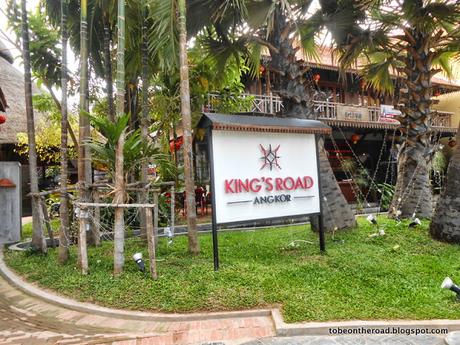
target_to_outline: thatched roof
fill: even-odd
[[[12,65],[13,58],[9,50],[5,48],[4,44],[0,40],[0,87],[4,95],[7,105],[5,113],[7,119],[5,123],[0,125],[0,144],[17,143],[17,133],[22,132],[27,132],[26,112],[24,90],[24,75]],[[41,91],[35,86],[33,88],[33,93],[36,94]],[[40,115],[36,113],[36,124]]]
[[[14,59],[9,49],[5,46],[1,40],[0,41],[0,57],[6,60],[12,64],[14,61]]]

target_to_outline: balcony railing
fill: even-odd
[[[280,97],[271,95],[257,95],[244,93],[238,96],[238,98],[241,99],[243,104],[246,104],[245,100],[251,100],[249,109],[246,108],[238,109],[238,111],[243,111],[258,112],[263,113],[274,114],[282,110],[282,102]],[[211,111],[216,109],[222,101],[222,95],[214,93],[209,93],[207,101],[207,110]]]
[[[342,119],[349,120],[371,122],[387,122],[383,116],[379,107],[371,106],[364,106],[347,104],[325,101],[314,101],[314,108],[318,115],[318,119],[323,120],[338,120]],[[238,110],[241,111],[247,111],[274,114],[282,110],[283,105],[280,97],[271,95],[257,95],[244,93],[238,97],[244,101],[241,103],[248,104],[243,100],[250,100],[249,104],[249,108]],[[435,111],[432,117],[431,125],[437,127],[452,128],[452,117],[455,113],[442,111]],[[216,106],[222,101],[222,95],[213,93],[208,95],[208,102],[205,110],[210,111],[216,110]]]

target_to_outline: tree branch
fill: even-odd
[[[250,36],[249,39],[254,41],[260,44],[265,46],[272,52],[276,54],[280,53],[279,52],[279,49],[275,47],[275,46],[268,42],[264,40],[257,36]]]

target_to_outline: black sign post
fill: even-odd
[[[319,213],[314,213],[296,214],[295,216],[318,216],[320,250],[323,254],[325,251],[325,244],[324,227],[322,213],[322,205],[323,197],[321,189],[320,174],[319,144],[320,134],[330,133],[330,127],[318,121],[311,120],[291,119],[285,119],[261,116],[236,115],[212,114],[204,114],[199,123],[197,128],[203,128],[206,132],[208,155],[211,182],[210,187],[212,206],[212,232],[213,246],[214,268],[216,272],[219,268],[218,235],[217,211],[216,204],[216,185],[214,164],[215,160],[213,146],[213,129],[235,131],[245,131],[283,133],[302,133],[315,135],[315,143],[319,200]],[[294,216],[277,216],[279,217],[268,218],[248,219],[243,221],[227,222],[224,224],[235,224],[259,220],[270,220],[291,218]]]
[[[213,169],[214,162],[212,140],[212,131],[211,127],[207,127],[208,149],[208,154],[210,167],[211,187],[212,213],[212,232],[213,248],[214,270],[218,272],[219,266],[218,239],[217,228],[216,211],[215,188],[214,167]]]

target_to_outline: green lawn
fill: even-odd
[[[452,292],[440,289],[440,284],[446,275],[460,282],[460,246],[450,245],[433,241],[427,234],[427,222],[417,229],[408,229],[407,223],[397,226],[395,221],[380,217],[379,221],[385,229],[386,235],[382,237],[369,237],[376,229],[361,218],[359,229],[336,234],[334,241],[327,235],[327,255],[320,255],[317,237],[307,226],[294,226],[256,231],[238,232],[223,232],[219,234],[221,271],[213,272],[211,238],[209,234],[200,235],[202,255],[194,258],[186,254],[186,237],[177,237],[170,248],[161,240],[158,255],[159,280],[155,282],[141,275],[130,256],[139,249],[147,256],[146,246],[137,239],[127,239],[125,273],[119,278],[112,278],[112,244],[106,241],[101,248],[89,248],[90,275],[81,277],[76,267],[76,253],[72,250],[72,260],[66,266],[58,266],[55,251],[51,251],[47,256],[37,256],[24,253],[7,252],[6,261],[16,271],[42,286],[79,300],[92,302],[111,307],[169,312],[216,311],[281,306],[286,321],[368,319],[460,319],[460,303],[456,302]],[[314,243],[298,242],[298,247],[288,245],[294,240],[306,240]]]
[[[22,230],[21,239],[24,240],[32,238],[32,223],[29,223],[22,226]],[[51,226],[53,230],[54,237],[58,237],[59,227],[59,219],[52,219],[50,222]],[[45,229],[46,235],[48,238],[48,234]]]

